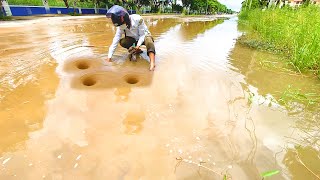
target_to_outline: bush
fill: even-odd
[[[181,13],[183,9],[184,8],[180,5],[177,5],[173,4],[172,7],[172,11],[175,12]]]
[[[154,13],[158,13],[160,10],[160,8],[156,6],[152,6],[151,8],[151,12]]]
[[[182,15],[186,15],[187,13],[187,12],[186,8],[183,8],[182,13]]]

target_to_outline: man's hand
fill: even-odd
[[[135,53],[138,54],[142,52],[142,49],[141,51],[140,46],[136,46],[138,47],[135,47]]]
[[[106,62],[107,61],[108,62],[112,62],[112,59],[111,58],[107,58]]]

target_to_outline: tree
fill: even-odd
[[[242,4],[242,9],[247,10],[259,8],[262,8],[263,6],[263,4],[264,0],[245,0]]]
[[[147,6],[151,4],[152,3],[148,0],[136,0],[135,3],[135,4],[139,11],[140,11],[141,7],[143,6]]]
[[[210,13],[219,12],[228,13],[228,8],[224,5],[220,3],[216,0],[209,0],[208,3],[208,12]]]
[[[69,8],[68,0],[63,0],[65,4],[66,7]]]
[[[0,18],[4,16],[3,5],[2,4],[2,0],[0,0]]]
[[[263,8],[266,7],[268,7],[270,0],[260,0],[260,2]]]
[[[227,7],[216,0],[182,0],[183,6],[184,7],[190,7],[190,10],[196,11],[202,13],[202,12],[209,13],[220,12],[227,13],[228,11]]]
[[[183,7],[188,7],[192,4],[193,0],[182,0]]]

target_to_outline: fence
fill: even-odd
[[[62,7],[51,7],[47,9],[43,6],[28,6],[12,5],[8,5],[3,7],[4,13],[8,16],[28,16],[33,15],[52,14],[64,14],[73,13],[74,11],[79,14],[106,14],[107,10],[107,9],[100,8],[94,9],[96,8],[78,8],[68,7],[70,8]],[[137,12],[134,10],[128,10],[129,14],[134,14]]]

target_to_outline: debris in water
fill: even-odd
[[[12,158],[10,157],[6,159],[5,159],[2,164],[3,165],[4,165]]]
[[[75,159],[78,160],[80,159],[82,155],[80,155]]]

